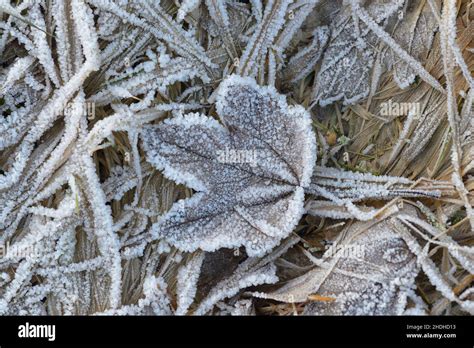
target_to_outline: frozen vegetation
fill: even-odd
[[[474,139],[473,91],[474,6],[467,0],[159,0],[0,0],[0,315],[11,315],[458,315],[474,314]]]

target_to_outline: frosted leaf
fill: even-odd
[[[378,23],[378,19],[359,5],[359,0],[350,0],[355,14],[378,38],[382,42],[392,49],[398,56],[401,59],[413,69],[422,79],[440,92],[444,92],[443,88],[437,79],[424,69],[423,65],[419,61],[413,57],[394,40]]]
[[[303,108],[288,106],[284,98],[271,87],[260,87],[250,78],[231,76],[221,84],[217,98],[216,107],[224,126],[212,118],[197,114],[190,114],[169,119],[157,126],[145,128],[142,135],[148,161],[163,171],[166,176],[197,191],[191,199],[178,201],[172,208],[153,228],[158,238],[163,237],[177,247],[185,251],[192,251],[198,248],[208,251],[213,251],[223,247],[236,247],[244,245],[249,255],[261,255],[279,243],[281,239],[287,236],[303,213],[304,187],[308,186],[315,158],[315,141],[310,125],[310,116]]]
[[[298,82],[312,72],[320,58],[329,38],[329,29],[325,26],[315,28],[313,35],[313,40],[290,59],[286,67],[282,71],[282,79],[288,83],[296,83]]]
[[[431,17],[429,24],[421,22],[425,17],[417,21],[418,15],[416,11],[410,14],[409,18],[403,21],[401,29],[398,33],[402,38],[400,44],[383,29],[387,19],[400,7],[403,1],[369,1],[367,5],[363,7],[358,0],[353,0],[336,18],[331,27],[332,36],[322,62],[321,68],[317,76],[313,93],[314,100],[323,106],[342,99],[344,104],[353,104],[369,95],[370,90],[376,85],[381,74],[381,67],[375,63],[378,53],[378,46],[386,45],[392,52],[396,60],[396,77],[400,77],[399,83],[404,86],[411,82],[415,73],[438,90],[443,91],[442,87],[437,80],[426,71],[418,59],[426,53],[427,49],[421,50],[420,46],[430,47],[436,23]],[[407,30],[418,31],[411,36],[407,34]],[[405,29],[406,25],[411,29]],[[415,28],[411,28],[414,24]]]
[[[353,104],[367,96],[370,90],[371,73],[377,53],[375,48],[379,42],[366,26],[355,19],[350,6],[345,6],[335,18],[330,27],[331,36],[321,64],[321,67],[316,77],[313,93],[314,100],[323,106],[330,104],[341,99],[344,104]],[[368,1],[368,12],[375,15],[378,22],[388,17],[402,1],[386,2]]]
[[[394,40],[412,56],[417,60],[424,61],[429,52],[434,38],[434,34],[438,27],[437,21],[430,7],[427,2],[409,2],[407,12],[402,20],[397,26],[393,36]],[[390,50],[387,59],[389,66],[393,66],[394,72],[394,79],[401,88],[405,88],[414,81],[416,73],[408,64],[400,59],[397,54]]]
[[[399,315],[403,313],[407,300],[407,296],[404,290],[413,286],[418,270],[415,256],[407,246],[403,238],[397,234],[397,228],[402,225],[395,217],[389,215],[370,222],[358,222],[351,225],[341,232],[340,237],[326,252],[316,268],[286,284],[274,292],[268,293],[256,293],[255,296],[291,303],[312,301],[305,306],[305,314],[318,315]]]

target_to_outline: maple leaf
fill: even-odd
[[[156,238],[163,238],[183,251],[193,251],[199,248],[206,251],[213,251],[223,247],[235,247],[244,246],[250,256],[262,255],[276,245],[291,232],[303,213],[304,188],[309,184],[315,160],[315,141],[310,122],[310,115],[300,106],[289,106],[282,95],[278,94],[273,87],[259,87],[252,78],[244,78],[232,75],[220,84],[215,107],[223,124],[212,118],[195,113],[169,119],[158,125],[143,129],[142,137],[148,161],[159,169],[163,170],[165,176],[197,191],[190,199],[180,200],[153,227]]]

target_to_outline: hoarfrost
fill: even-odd
[[[153,228],[157,236],[166,238],[170,243],[185,251],[193,251],[198,248],[208,251],[213,251],[223,247],[236,247],[244,245],[248,254],[252,256],[264,254],[288,235],[303,213],[304,187],[308,186],[315,158],[315,139],[310,127],[310,118],[302,107],[289,107],[284,98],[271,87],[259,87],[253,79],[231,76],[220,85],[216,105],[222,124],[211,118],[197,114],[190,114],[167,120],[160,125],[143,129],[142,136],[148,161],[163,171],[166,176],[197,191],[192,198],[179,201]],[[222,160],[222,151],[246,151],[256,156],[256,161],[243,161],[237,162]]]

